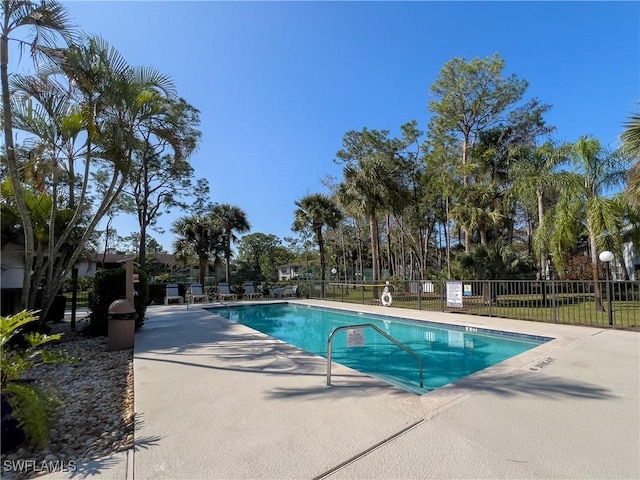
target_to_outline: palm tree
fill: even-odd
[[[598,256],[599,239],[604,231],[613,231],[616,219],[614,214],[615,210],[611,200],[605,197],[609,188],[615,188],[624,182],[628,171],[627,166],[621,161],[620,152],[607,152],[597,139],[582,136],[574,146],[574,161],[582,177],[586,202],[586,221],[592,265],[593,280],[598,287],[599,283]],[[595,295],[598,300],[600,295]]]
[[[224,250],[225,246],[223,241],[224,233],[218,224],[210,218],[199,216],[187,216],[179,219],[173,223],[172,230],[178,237],[173,244],[174,255],[180,264],[187,265],[191,264],[193,260],[197,260],[199,267],[199,280],[200,284],[204,285],[206,271],[209,263],[215,263]]]
[[[211,217],[215,220],[222,230],[224,239],[225,273],[226,281],[230,282],[231,243],[238,240],[233,231],[240,233],[248,232],[251,229],[245,213],[242,209],[236,206],[228,204],[215,204],[211,210]]]
[[[487,280],[492,281],[510,279],[519,279],[526,278],[532,271],[533,261],[528,255],[519,255],[513,250],[512,245],[503,239],[499,238],[488,243],[473,246],[470,253],[462,255],[461,262],[464,267],[472,269],[476,278],[480,280]],[[483,282],[483,297],[485,301],[495,302],[497,293],[496,282]]]
[[[73,35],[73,29],[64,6],[57,1],[45,0],[40,1],[10,0],[2,0],[2,22],[0,36],[0,81],[2,89],[3,126],[7,169],[14,186],[15,202],[21,218],[24,232],[24,253],[25,269],[29,269],[33,257],[34,247],[33,227],[29,217],[29,209],[25,200],[22,187],[20,171],[15,154],[11,102],[11,92],[9,86],[9,39],[29,48],[34,59],[47,48],[53,46],[58,37],[68,38]],[[24,275],[21,302],[22,307],[27,307],[31,291],[30,275]],[[23,27],[31,31],[31,35],[25,40],[10,37],[14,32]]]
[[[566,144],[558,146],[549,141],[539,146],[533,147],[526,147],[520,151],[512,171],[514,183],[511,193],[522,202],[526,209],[534,209],[537,213],[537,226],[542,226],[550,195],[558,192],[562,189],[564,176],[557,171],[558,166],[569,160],[570,146]],[[546,278],[547,262],[548,253],[542,248],[535,252],[539,262],[539,278]]]
[[[341,203],[354,208],[365,215],[369,222],[371,245],[373,276],[372,280],[374,284],[380,280],[380,267],[378,214],[396,203],[394,200],[403,190],[397,175],[398,166],[380,154],[376,154],[360,159],[358,163],[348,163],[343,170],[344,181],[340,186],[338,193]]]
[[[68,209],[72,214],[76,206],[76,188],[80,184],[75,172],[75,162],[79,159],[78,150],[81,144],[78,139],[84,130],[84,122],[78,105],[72,97],[73,89],[67,88],[52,75],[37,74],[33,75],[17,75],[12,76],[10,83],[12,91],[12,110],[15,127],[31,136],[23,143],[29,152],[21,166],[25,169],[24,182],[29,185],[29,177],[38,181],[32,185],[56,200],[50,202],[49,217],[49,225],[53,225],[60,209]],[[77,221],[69,225],[67,231],[47,232],[48,244],[45,248],[46,252],[41,263],[39,252],[44,247],[36,242],[36,266],[32,267],[31,298],[40,281],[40,275],[46,275],[46,287],[57,285],[54,276],[67,261],[69,257],[78,246],[69,241],[59,242],[61,234],[67,238],[76,237],[79,232]],[[42,294],[44,311],[51,295],[48,288],[44,288]],[[36,227],[32,217],[32,226]]]
[[[300,232],[310,228],[314,233],[319,250],[322,286],[322,296],[324,299],[325,277],[326,270],[325,247],[325,243],[323,235],[323,228],[326,226],[330,228],[337,228],[344,215],[329,196],[318,193],[308,195],[295,202],[297,208],[294,213],[295,218],[292,229],[293,231]]]
[[[498,226],[504,220],[504,215],[501,210],[502,206],[502,197],[497,191],[496,185],[491,182],[482,182],[478,180],[467,186],[463,194],[464,198],[456,204],[451,207],[450,211],[452,218],[454,218],[464,231],[471,232],[478,229],[480,240],[482,245],[486,245],[488,240],[487,234],[488,230],[491,226]],[[465,252],[467,246],[465,243]],[[470,235],[466,237],[470,239]]]
[[[33,309],[37,288],[44,284],[42,309],[45,314],[49,303],[62,284],[64,278],[82,252],[82,247],[93,233],[98,223],[114,203],[128,178],[133,154],[139,143],[139,136],[145,122],[157,112],[153,101],[160,95],[173,96],[172,84],[165,77],[151,69],[132,68],[116,51],[99,38],[89,37],[84,44],[75,44],[66,49],[49,50],[49,63],[35,76],[14,76],[11,83],[15,90],[12,100],[16,112],[14,124],[30,135],[29,141],[35,148],[31,151],[44,154],[50,180],[49,193],[54,200],[49,218],[56,219],[59,198],[66,198],[73,213],[62,231],[49,234],[48,254],[36,260],[30,280],[30,290],[27,301]],[[80,175],[76,175],[75,162],[83,164]],[[68,192],[62,192],[65,174],[68,187]],[[33,227],[30,219],[25,228]],[[61,83],[66,76],[66,86]]]
[[[587,234],[597,310],[603,310],[601,291],[599,280],[598,254],[609,243],[617,244],[620,239],[610,238],[620,234],[618,213],[620,209],[615,200],[607,197],[610,192],[624,183],[628,172],[628,161],[620,150],[610,151],[601,145],[599,140],[589,136],[582,136],[572,147],[572,158],[576,172],[564,174],[564,187],[555,206],[547,212],[540,228],[540,232],[536,232],[538,242],[543,241],[553,256],[556,267],[561,266],[565,252],[576,243],[583,229]]]
[[[619,193],[613,197],[611,205],[614,209],[612,213],[615,218],[611,231],[606,231],[604,235],[604,249],[612,251],[617,258],[624,259],[624,232],[629,233],[629,225],[638,225],[640,222],[640,206],[635,204],[630,200],[628,190]],[[620,261],[619,264],[623,280],[628,281],[630,278],[629,272],[624,261]],[[640,233],[635,230],[631,232],[631,238],[634,244],[640,241]]]
[[[625,125],[625,130],[622,135],[623,144],[626,152],[635,158],[640,160],[640,114],[636,114],[631,116]]]
[[[55,75],[38,73],[34,75],[15,74],[11,79],[10,85],[12,92],[12,113],[15,127],[34,136],[24,144],[29,148],[29,162],[22,166],[31,173],[31,179],[38,179],[36,185],[52,184],[62,188],[58,183],[66,182],[68,190],[65,194],[68,208],[75,208],[77,195],[75,191],[78,184],[75,169],[75,163],[79,156],[78,138],[86,128],[80,107],[73,97],[73,89],[67,87],[57,80]],[[60,182],[56,181],[56,177],[61,177]],[[25,174],[25,180],[29,183],[29,179]]]
[[[626,128],[622,135],[623,145],[624,152],[637,160],[630,170],[627,182],[627,190],[630,201],[640,207],[640,113],[632,116],[626,124]]]

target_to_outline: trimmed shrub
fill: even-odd
[[[298,285],[297,296],[300,298],[310,298],[310,293],[308,284],[301,283]]]
[[[114,300],[125,298],[126,293],[125,276],[125,268],[101,270],[96,273],[93,286],[89,294],[90,323],[85,331],[89,335],[108,336],[108,308]],[[134,283],[134,289],[136,293],[134,297],[134,305],[137,315],[135,326],[137,330],[144,324],[146,309],[149,303],[149,289],[147,274],[141,270],[134,271],[139,275],[139,282]]]

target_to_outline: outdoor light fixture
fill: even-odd
[[[608,317],[609,325],[613,325],[613,316],[611,295],[610,282],[610,262],[614,260],[614,254],[610,251],[604,251],[599,254],[599,259],[606,264],[606,285],[607,303]]]
[[[604,262],[608,264],[610,262],[614,259],[614,255],[612,252],[608,251],[604,251],[599,254],[599,259]]]

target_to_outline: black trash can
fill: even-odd
[[[60,323],[64,318],[66,306],[67,297],[63,295],[56,295],[49,310],[47,317],[47,321],[52,321],[55,323]]]
[[[135,309],[127,299],[120,299],[111,303],[108,310],[108,350],[122,350],[132,348],[134,344],[135,321],[137,317]]]

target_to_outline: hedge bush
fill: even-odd
[[[97,272],[94,278],[93,286],[90,290],[89,295],[90,322],[85,332],[91,335],[108,336],[108,308],[114,300],[125,298],[126,293],[125,276],[125,268],[102,270]],[[137,315],[135,326],[138,330],[144,323],[146,310],[149,303],[149,292],[148,277],[145,271],[136,269],[135,273],[139,274],[139,282],[134,283],[134,289],[137,294],[134,297],[134,305]]]

